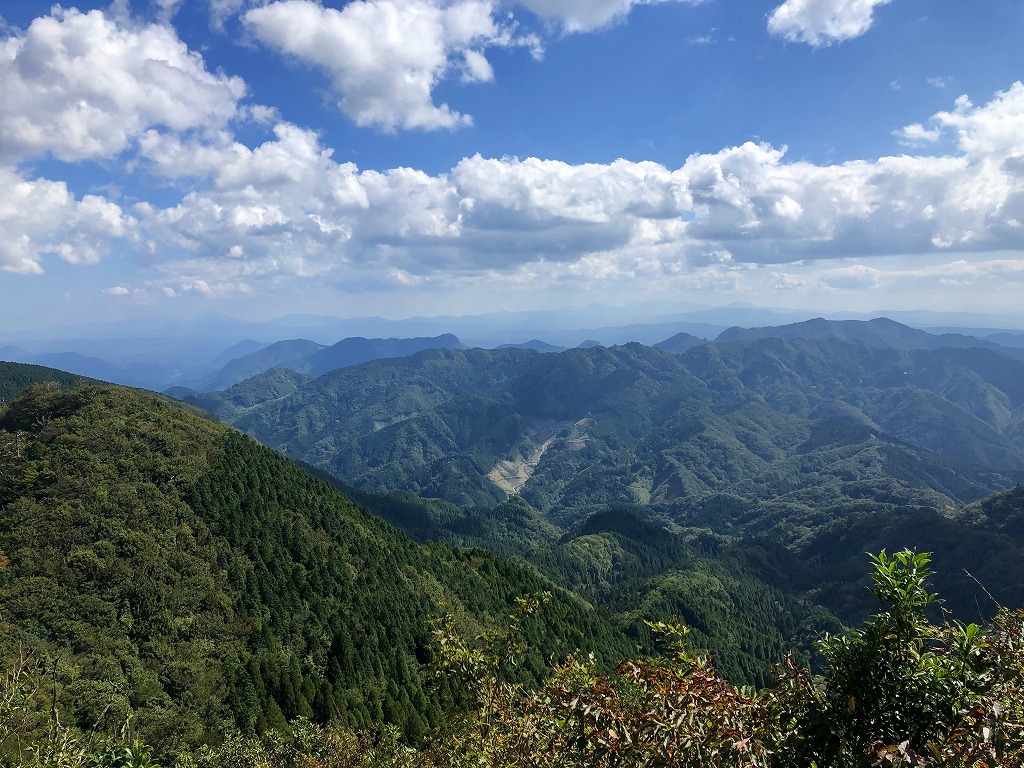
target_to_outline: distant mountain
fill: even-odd
[[[341,368],[373,360],[408,356],[427,349],[464,349],[465,345],[453,334],[447,333],[438,336],[430,337],[376,339],[357,337],[344,339],[331,346],[309,354],[292,369],[316,376]]]
[[[326,347],[316,342],[303,339],[295,339],[272,343],[228,362],[219,370],[199,380],[180,385],[200,391],[223,390],[239,382],[275,368],[297,366],[310,355]]]
[[[25,349],[10,345],[0,347],[0,360],[11,362],[21,362],[31,356],[32,353]]]
[[[251,339],[244,339],[242,341],[232,344],[211,360],[207,364],[212,367],[220,367],[236,359],[257,351],[270,345],[269,343],[258,341]]]
[[[359,337],[344,339],[329,347],[307,339],[298,339],[276,342],[228,363],[215,373],[184,385],[188,388],[200,391],[223,390],[249,378],[275,368],[285,368],[315,377],[336,369],[376,359],[406,356],[424,349],[456,349],[464,346],[455,335],[445,334],[440,336],[405,339],[367,339]]]
[[[601,342],[591,339],[586,339],[575,346],[582,349],[592,348],[597,346],[601,346]]]
[[[985,336],[986,340],[1004,347],[1019,348],[1024,348],[1024,332],[999,332]]]
[[[533,339],[526,342],[503,344],[497,346],[498,349],[505,349],[509,348],[522,349],[531,349],[543,353],[561,352],[565,351],[566,347],[556,346],[537,339]]]
[[[666,340],[657,343],[652,346],[671,353],[678,354],[685,352],[694,347],[706,344],[707,340],[685,333],[679,333]]]
[[[852,320],[836,321],[816,318],[811,320],[776,327],[748,328],[733,327],[722,332],[714,341],[721,343],[769,338],[787,339],[832,338],[862,343],[874,347],[902,349],[983,348],[1012,354],[1016,353],[990,340],[959,334],[933,334],[901,324],[887,318],[878,318],[866,321]]]

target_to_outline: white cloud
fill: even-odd
[[[878,287],[881,273],[877,270],[867,266],[858,264],[853,266],[836,268],[825,272],[819,276],[819,282],[830,289],[858,291]]]
[[[70,263],[95,263],[106,252],[112,240],[130,235],[135,223],[115,204],[95,195],[86,195],[78,201],[63,182],[25,179],[12,170],[0,168],[0,270],[17,273],[38,274],[43,272],[42,259],[48,255],[56,255]]]
[[[797,275],[781,272],[771,272],[769,278],[769,286],[775,290],[788,291],[800,290],[806,287],[806,282]]]
[[[787,0],[773,10],[768,19],[769,31],[790,41],[807,43],[815,47],[827,45],[863,35],[871,27],[875,8],[888,4],[892,0]]]
[[[132,211],[160,284],[184,292],[255,290],[262,283],[315,276],[341,287],[420,287],[496,275],[510,281],[539,280],[679,282],[698,291],[739,285],[752,266],[872,259],[894,254],[981,254],[1020,248],[1024,217],[1024,86],[1017,84],[978,107],[962,96],[951,111],[939,113],[910,133],[941,132],[955,151],[945,156],[905,155],[827,165],[787,160],[785,149],[751,143],[690,157],[674,171],[658,163],[625,161],[578,165],[534,158],[465,158],[444,174],[430,174],[407,167],[375,172],[337,161],[314,132],[280,122],[269,140],[252,150],[225,133],[186,137],[150,130],[140,138],[141,167],[172,180],[180,178],[191,191],[170,208],[139,203]],[[826,274],[819,285],[837,289],[876,284],[877,268],[863,263]],[[802,288],[778,269],[777,288]]]
[[[937,141],[941,136],[941,130],[936,128],[930,129],[926,128],[920,123],[914,123],[893,132],[893,135],[897,136],[903,144],[913,146],[924,143],[931,143]]]
[[[592,31],[624,19],[635,6],[668,2],[673,0],[516,0],[517,2],[541,18],[556,23],[563,32],[570,33]],[[704,0],[674,0],[678,2],[699,3]]]
[[[488,0],[460,0],[441,6],[427,0],[355,0],[340,10],[326,8],[311,0],[282,0],[245,12],[243,19],[256,38],[264,44],[325,71],[330,76],[340,109],[360,126],[378,127],[390,132],[399,129],[454,129],[471,124],[471,118],[433,100],[433,88],[456,71],[468,82],[489,80],[494,76],[483,52],[487,47],[515,45],[511,28],[496,21],[494,5]]]
[[[956,133],[960,149],[964,154],[981,158],[988,157],[1002,161],[1011,157],[1019,158],[1024,155],[1024,84],[1016,82],[1007,91],[998,93],[990,103],[982,107],[975,107],[965,94],[956,99],[954,111],[937,113],[931,120],[943,129],[951,129]]]
[[[246,4],[246,0],[209,0],[211,23],[215,29],[223,29],[224,22],[230,17],[239,12]]]
[[[158,17],[160,21],[165,23],[170,21],[178,12],[184,0],[154,0],[158,9]]]
[[[0,158],[16,160],[49,154],[66,161],[111,157],[125,150],[134,138],[153,125],[178,131],[219,127],[235,114],[237,102],[245,94],[242,79],[209,72],[200,56],[190,51],[170,27],[156,24],[133,27],[123,26],[96,9],[87,13],[56,7],[50,16],[35,19],[27,30],[0,42]]]

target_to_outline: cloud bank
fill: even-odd
[[[173,177],[188,173],[197,187],[172,208],[133,210],[164,266],[219,281],[273,275],[346,275],[359,280],[425,280],[517,271],[542,266],[546,273],[578,278],[657,276],[699,271],[724,273],[741,267],[916,253],[994,252],[1019,247],[1024,229],[1024,86],[1018,83],[980,107],[963,98],[910,135],[946,137],[957,150],[947,155],[903,155],[829,165],[787,160],[785,149],[751,143],[690,157],[674,170],[657,163],[619,160],[612,163],[576,165],[534,158],[466,158],[441,175],[401,167],[379,173],[336,161],[314,133],[284,122],[277,125],[274,138],[251,150],[225,136],[220,146],[202,145],[153,131],[140,142],[153,173]]]

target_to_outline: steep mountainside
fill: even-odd
[[[536,650],[523,671],[535,675],[548,658],[591,647],[609,661],[629,653],[631,646],[583,601],[560,590],[530,567],[477,550],[457,550],[441,545],[421,546],[290,462],[240,434],[153,397],[118,387],[79,387],[65,391],[39,384],[0,410],[0,653],[6,661],[19,647],[57,660],[53,681],[64,712],[84,728],[117,729],[130,715],[133,728],[163,753],[194,747],[233,722],[245,730],[277,725],[303,714],[320,720],[333,715],[351,723],[394,722],[413,738],[459,700],[460,691],[428,683],[420,667],[430,654],[430,617],[452,612],[469,634],[508,612],[514,597],[549,590],[554,594],[529,629]]]

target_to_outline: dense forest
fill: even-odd
[[[426,684],[422,668],[430,656],[430,619],[449,614],[471,635],[506,614],[517,596],[551,592],[519,674],[537,679],[547,660],[585,647],[610,663],[631,651],[630,643],[582,601],[561,590],[529,565],[476,550],[417,544],[320,481],[250,439],[151,396],[116,387],[81,387],[65,390],[46,384],[32,387],[4,408],[0,424],[3,517],[0,521],[0,648],[7,659],[21,652],[50,660],[52,684],[66,725],[112,728],[130,718],[133,729],[163,756],[191,750],[227,728],[259,732],[301,717],[361,726],[389,722],[414,741],[461,701],[463,691]]]

